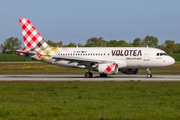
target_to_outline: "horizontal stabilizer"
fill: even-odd
[[[35,52],[28,52],[15,50],[15,51],[10,50],[6,50],[6,52],[12,52],[23,53],[31,55],[34,55],[38,53]]]

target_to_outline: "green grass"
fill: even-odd
[[[28,59],[26,58],[18,55],[12,54],[0,54],[0,62],[16,62],[29,61],[34,61],[30,59]]]
[[[180,53],[169,53],[167,54],[175,59],[175,61],[180,61]]]
[[[133,82],[135,81],[127,82],[82,82],[76,81],[74,82],[0,82],[0,119],[9,120],[13,120],[17,119],[20,120],[29,119],[33,120],[40,119],[47,120],[51,119],[76,120],[82,119],[83,120],[149,120],[180,120],[180,82]]]
[[[62,67],[54,65],[52,65],[45,63],[0,63],[0,74],[85,74],[87,71],[87,69],[72,68]],[[151,70],[151,73],[154,74],[180,74],[180,62],[178,62],[173,65],[168,67],[160,68],[156,68]],[[140,69],[138,74],[147,74],[147,73],[146,69]],[[99,74],[98,72],[94,72],[93,70],[93,74]],[[118,72],[118,74],[123,74],[120,72]]]

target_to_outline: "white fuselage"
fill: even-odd
[[[49,53],[49,55],[67,56],[70,57],[78,57],[82,58],[106,61],[113,61],[117,63],[118,64],[118,68],[156,68],[169,66],[173,64],[174,64],[175,60],[171,57],[165,54],[165,52],[159,49],[154,48],[142,47],[69,47],[67,48],[58,48],[58,52],[54,53],[54,52]],[[82,65],[78,65],[78,63],[64,60],[56,60],[54,61],[48,57],[44,59],[47,59],[46,62],[50,62],[49,63],[61,66],[69,67],[73,67],[86,68],[86,66]],[[160,54],[157,56],[158,52]]]

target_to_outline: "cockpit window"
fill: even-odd
[[[167,54],[165,53],[157,53],[157,56],[167,56]]]
[[[168,55],[166,53],[162,53],[166,56]]]

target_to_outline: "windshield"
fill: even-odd
[[[167,54],[165,53],[157,53],[156,57],[157,56],[167,56]]]

